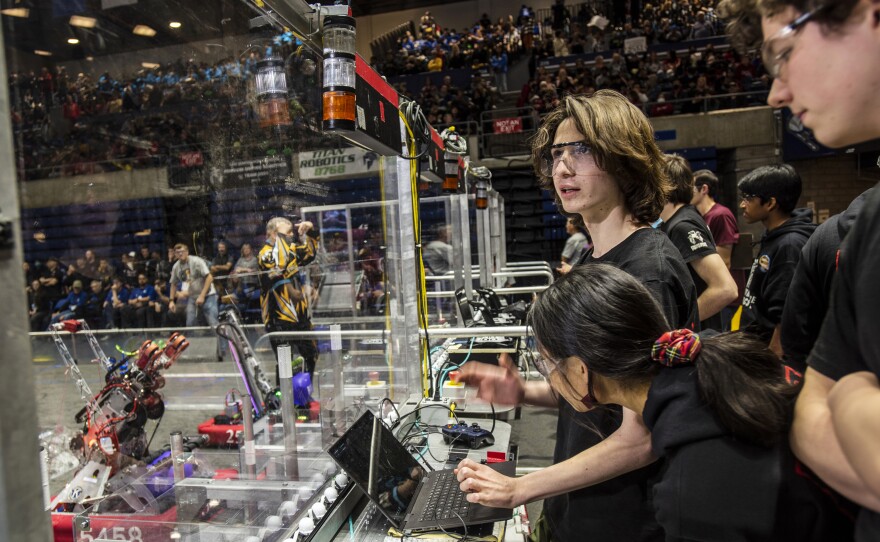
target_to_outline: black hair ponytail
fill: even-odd
[[[703,339],[701,351],[694,361],[697,370],[700,393],[703,399],[718,417],[722,424],[732,432],[734,436],[758,445],[773,446],[787,433],[798,389],[786,381],[782,364],[764,343],[744,333],[733,332]]]

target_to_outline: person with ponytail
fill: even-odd
[[[651,433],[651,452],[666,463],[653,487],[653,508],[667,541],[735,540],[812,541],[845,540],[852,536],[852,524],[841,516],[820,489],[798,474],[786,437],[798,388],[787,383],[781,363],[765,345],[742,333],[727,333],[704,338],[688,329],[670,330],[659,305],[648,290],[630,274],[606,264],[575,267],[538,297],[528,317],[542,358],[537,367],[548,380],[553,391],[580,413],[619,404],[640,416]],[[467,459],[459,465],[459,472],[476,472],[480,467]],[[460,476],[462,490],[473,491],[471,476]]]

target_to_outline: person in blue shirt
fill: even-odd
[[[54,308],[54,312],[50,321],[50,325],[66,320],[80,317],[88,296],[83,290],[83,285],[81,280],[75,280],[70,291],[66,297],[58,301]]]
[[[496,46],[490,61],[495,78],[496,85],[499,92],[507,92],[508,57],[500,44]]]
[[[103,305],[104,317],[104,326],[108,329],[118,329],[122,327],[122,310],[127,304],[130,294],[129,289],[125,286],[121,277],[115,276],[112,280],[112,284],[108,292]]]
[[[122,327],[127,329],[134,328],[138,328],[153,327],[155,311],[152,304],[157,300],[157,294],[154,288],[149,282],[146,275],[142,273],[138,275],[138,285],[131,292],[125,306],[121,309]]]

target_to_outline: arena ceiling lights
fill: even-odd
[[[93,28],[97,25],[97,21],[95,18],[77,15],[72,15],[69,20],[69,24],[72,26],[75,26],[83,28]]]
[[[29,18],[29,8],[9,8],[0,10],[3,15],[20,18]]]
[[[156,30],[146,25],[138,24],[132,29],[132,33],[136,35],[147,37],[153,37],[157,34]]]

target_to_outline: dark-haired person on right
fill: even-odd
[[[859,542],[880,540],[880,417],[880,332],[880,191],[875,190],[865,200],[858,217],[841,246],[827,314],[808,361],[802,390],[797,400],[790,440],[794,453],[827,484],[862,507],[857,517],[855,539]],[[718,6],[722,15],[730,20],[730,35],[740,48],[761,45],[765,67],[774,79],[768,101],[772,107],[788,107],[823,145],[840,148],[880,138],[880,1],[876,0],[726,0]]]
[[[749,224],[761,222],[765,230],[744,291],[738,329],[755,335],[766,344],[781,358],[780,324],[788,290],[803,247],[816,227],[812,220],[812,212],[808,209],[794,209],[802,191],[801,178],[790,165],[761,166],[748,174],[737,184],[741,195],[742,217]]]

